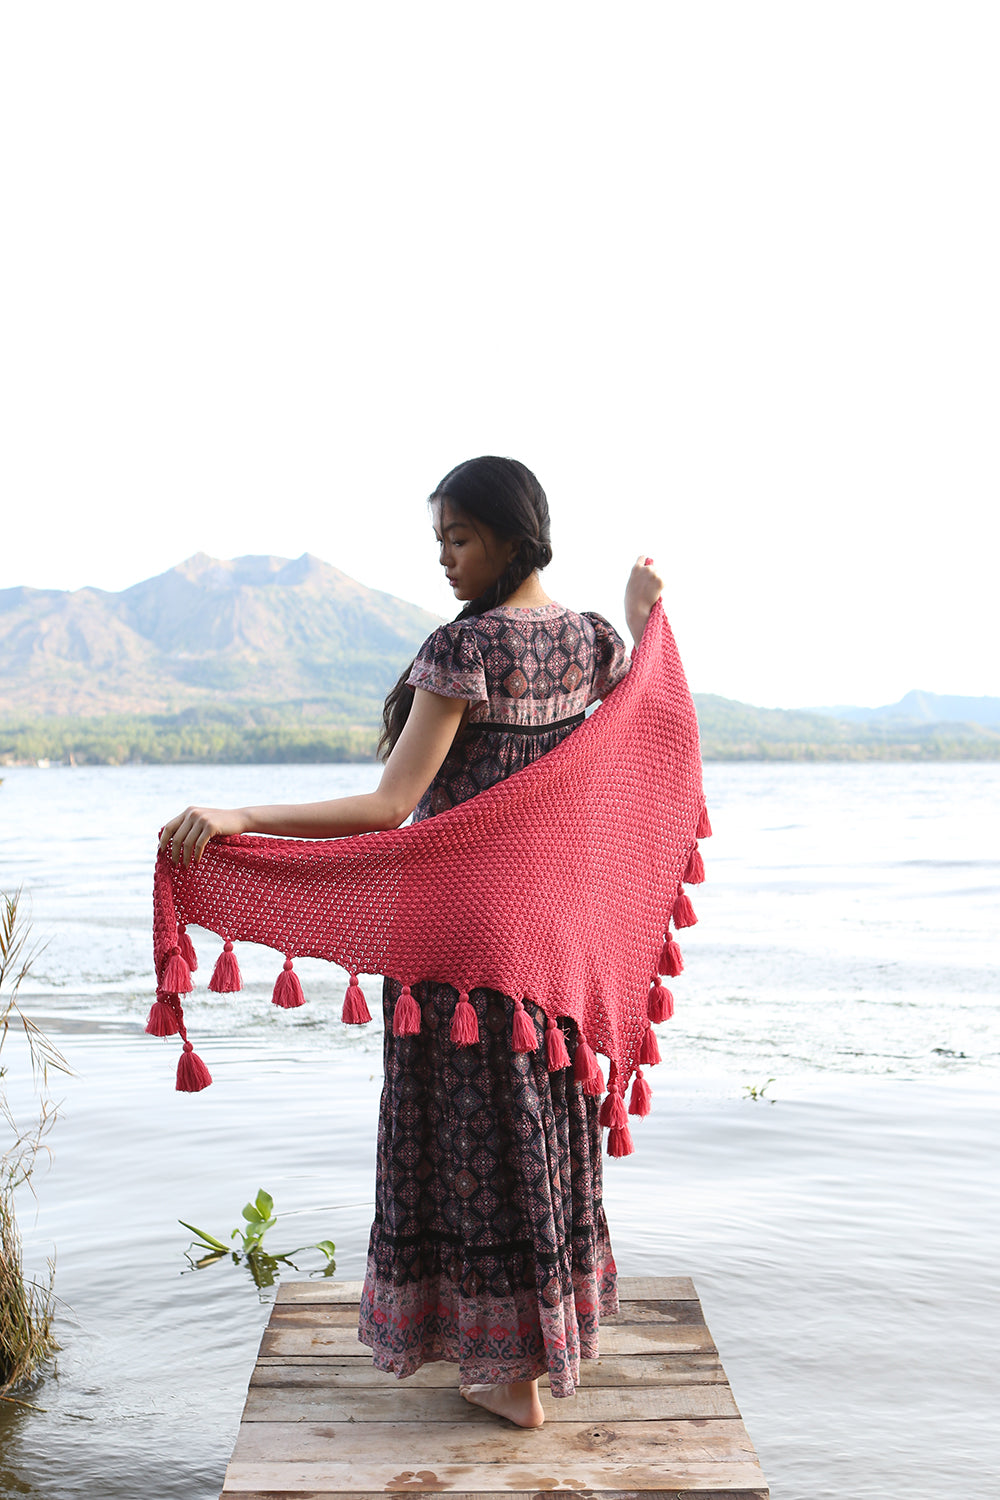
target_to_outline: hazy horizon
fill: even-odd
[[[423,498],[454,463],[483,451],[514,455],[534,468],[551,499],[555,556],[544,586],[567,606],[601,610],[623,630],[622,587],[636,554],[651,553],[667,576],[665,600],[693,689],[760,705],[890,704],[912,688],[952,695],[1000,695],[994,612],[995,350],[1000,342],[1000,208],[994,193],[1000,102],[995,86],[1000,18],[995,6],[870,0],[823,8],[782,1],[595,5],[509,3],[501,14],[449,0],[350,7],[298,3],[52,4],[7,8],[0,20],[0,125],[10,146],[2,173],[8,227],[0,251],[7,300],[0,391],[6,422],[0,469],[4,505],[0,586],[122,589],[191,555],[317,554],[359,581],[448,617],[454,604],[441,576]]]

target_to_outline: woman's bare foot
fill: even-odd
[[[498,1385],[480,1384],[460,1387],[461,1393],[466,1400],[508,1420],[523,1428],[540,1428],[544,1422],[544,1413],[538,1393],[538,1381],[534,1380]]]

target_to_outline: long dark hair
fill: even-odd
[[[501,541],[516,541],[519,546],[511,561],[489,589],[464,605],[455,619],[460,620],[479,615],[504,603],[536,569],[543,569],[552,558],[548,502],[544,491],[531,470],[516,460],[493,456],[484,456],[465,461],[450,471],[428,497],[428,503],[446,500],[475,526],[476,521],[492,529]],[[414,690],[406,684],[412,667],[412,661],[386,697],[383,713],[383,727],[378,745],[380,758],[386,759],[398,740],[413,704]]]

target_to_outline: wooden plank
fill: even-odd
[[[608,1472],[579,1462],[552,1465],[512,1463],[482,1466],[468,1464],[427,1467],[358,1466],[333,1462],[249,1464],[234,1461],[230,1466],[222,1493],[224,1500],[231,1500],[234,1492],[248,1493],[256,1500],[275,1494],[299,1498],[304,1494],[323,1500],[355,1491],[384,1497],[386,1493],[456,1494],[464,1496],[478,1492],[487,1500],[508,1500],[509,1491],[522,1492],[537,1500],[542,1492],[559,1491],[573,1500],[592,1500],[596,1492],[602,1500],[617,1494],[624,1500],[637,1500],[637,1492],[652,1492],[659,1500],[720,1495],[732,1500],[734,1494],[747,1493],[767,1500],[767,1489],[761,1486],[761,1471],[756,1463],[695,1462],[654,1465],[627,1463],[617,1467],[612,1477],[613,1488],[607,1488]]]
[[[243,1417],[243,1422],[349,1422],[359,1424],[406,1422],[440,1423],[496,1421],[466,1402],[454,1388],[410,1388],[405,1383],[396,1389],[367,1389],[362,1395],[357,1388],[332,1387],[328,1384],[307,1388],[284,1384],[264,1387],[251,1385]],[[574,1398],[554,1399],[548,1390],[540,1391],[547,1423],[739,1417],[739,1413],[728,1385],[692,1385],[580,1388]]]
[[[311,1281],[283,1283],[277,1288],[276,1305],[292,1303],[314,1303],[318,1304],[345,1303],[356,1305],[360,1302],[363,1285],[361,1281],[338,1282],[325,1278]],[[692,1300],[698,1297],[690,1277],[619,1277],[618,1282],[619,1300]]]
[[[651,1323],[664,1324],[704,1325],[704,1318],[700,1303],[697,1299],[662,1299],[645,1301],[630,1301],[622,1303],[621,1312],[612,1319],[601,1319],[601,1329],[607,1329],[625,1324]],[[340,1327],[358,1329],[358,1305],[283,1304],[274,1307],[268,1325],[271,1329],[298,1328],[331,1328]]]
[[[637,1500],[637,1494],[644,1493],[659,1500],[688,1500],[689,1496],[701,1500],[770,1500],[767,1488],[700,1488],[696,1489],[691,1488],[638,1492],[634,1489],[605,1489],[583,1493],[566,1489],[556,1491],[567,1500],[590,1500],[598,1492],[601,1500]],[[385,1491],[374,1491],[290,1490],[269,1488],[265,1490],[241,1491],[226,1489],[223,1500],[329,1500],[336,1493],[336,1500],[384,1500]],[[545,1495],[553,1492],[521,1491],[503,1491],[501,1497],[496,1491],[472,1492],[464,1491],[450,1491],[450,1500],[544,1500]],[[389,1493],[420,1493],[420,1484],[413,1484]]]
[[[374,1369],[367,1350],[351,1356],[277,1357],[259,1357],[250,1383],[252,1387],[298,1386],[305,1388],[389,1389],[398,1392],[416,1387],[455,1388],[460,1383],[458,1366],[443,1361],[425,1365],[402,1382],[390,1373]],[[581,1362],[581,1389],[606,1386],[727,1384],[726,1376],[716,1353],[683,1353],[615,1358],[605,1357]],[[548,1377],[543,1375],[540,1382],[543,1389],[548,1385]]]
[[[705,1325],[607,1324],[601,1327],[600,1347],[608,1356],[687,1352],[717,1352]],[[361,1347],[353,1322],[350,1327],[274,1329],[268,1328],[263,1335],[260,1351],[263,1356],[327,1355],[343,1356],[357,1353]]]
[[[696,1421],[644,1421],[617,1423],[559,1422],[528,1432],[502,1424],[481,1409],[473,1413],[473,1420],[432,1423],[399,1421],[391,1424],[392,1447],[412,1468],[505,1463],[513,1456],[548,1465],[586,1463],[593,1472],[595,1463],[606,1470],[629,1463],[655,1465],[683,1451],[686,1462],[739,1462],[754,1452],[742,1423],[728,1419],[700,1419]],[[290,1464],[335,1461],[384,1473],[396,1463],[384,1455],[385,1434],[373,1434],[368,1424],[344,1421],[330,1423],[314,1422],[251,1422],[241,1425],[233,1455],[234,1463],[263,1463],[277,1459]]]
[[[362,1281],[345,1281],[339,1282],[328,1279],[311,1281],[279,1283],[275,1300],[276,1306],[292,1303],[314,1303],[322,1305],[334,1303],[346,1303],[358,1307],[364,1285]]]
[[[403,1382],[373,1368],[370,1353],[357,1339],[359,1283],[296,1283],[282,1288],[265,1330],[222,1500],[368,1500],[400,1492],[467,1500],[541,1500],[554,1491],[576,1500],[768,1500],[768,1490],[689,1278],[647,1277],[620,1280],[621,1314],[600,1324],[601,1359],[581,1362],[581,1385],[575,1397],[557,1401],[541,1380],[545,1427],[524,1432],[460,1400],[458,1366],[444,1362],[427,1365]]]

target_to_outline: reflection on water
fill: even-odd
[[[998,1023],[992,955],[997,877],[1000,772],[990,767],[793,767],[709,767],[715,838],[704,847],[710,883],[694,894],[702,923],[684,936],[686,971],[677,984],[678,1018],[660,1031],[665,1063],[653,1076],[654,1113],[636,1126],[637,1154],[606,1167],[607,1208],[621,1271],[692,1274],[777,1500],[976,1496],[999,1453],[988,1382],[998,1340],[1000,1203],[996,1176]],[[148,1005],[150,829],[185,801],[301,800],[359,787],[370,767],[11,772],[0,794],[0,884],[30,886],[38,934],[51,939],[29,1007],[49,1027],[77,1074],[59,1082],[53,1163],[19,1207],[28,1263],[39,1268],[57,1248],[59,1372],[35,1397],[47,1412],[1,1411],[0,1495],[206,1500],[218,1494],[273,1288],[256,1288],[246,1264],[227,1255],[198,1273],[185,1260],[194,1223],[224,1242],[246,1196],[264,1182],[279,1208],[267,1250],[335,1241],[338,1277],[361,1278],[370,1221],[380,1066],[380,1022],[358,1030],[336,1022],[344,979],[321,964],[302,961],[308,1006],[287,1014],[269,1005],[275,955],[251,948],[239,956],[249,987],[244,997],[195,995],[185,1014],[216,1084],[197,1096],[173,1092],[176,1043],[142,1035]],[[10,1054],[14,1100],[27,1108],[27,1082]],[[323,1258],[313,1251],[299,1275],[318,1274]],[[200,937],[206,974],[213,940]]]

